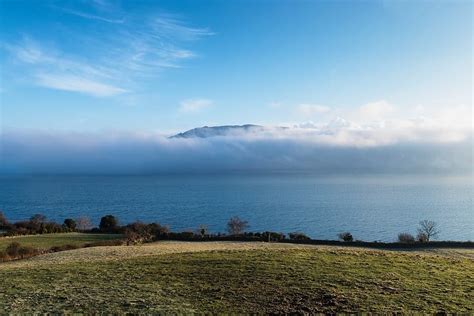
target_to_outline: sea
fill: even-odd
[[[302,232],[315,239],[337,239],[337,234],[346,231],[351,232],[355,239],[370,241],[394,241],[402,231],[415,234],[419,221],[427,219],[437,222],[440,231],[439,239],[463,241],[474,240],[474,188],[472,176],[360,175],[269,174],[236,174],[146,175],[79,176],[75,175],[47,176],[0,176],[0,208],[10,221],[24,220],[37,213],[45,214],[50,220],[61,222],[66,218],[89,217],[96,225],[102,216],[109,214],[116,216],[123,225],[132,221],[155,222],[168,226],[175,231],[195,230],[201,225],[206,225],[211,232],[225,232],[228,219],[236,215],[249,223],[249,231]]]

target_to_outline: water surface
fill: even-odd
[[[68,217],[89,216],[96,224],[104,214],[114,214],[123,224],[134,220],[155,221],[168,225],[175,230],[195,229],[201,224],[206,224],[212,232],[225,231],[225,224],[230,217],[236,215],[249,221],[251,231],[269,230],[285,232],[302,231],[314,238],[335,238],[338,232],[350,230],[357,239],[393,241],[399,232],[410,232],[415,234],[419,220],[428,219],[438,222],[441,230],[440,238],[448,240],[474,240],[473,184],[470,178],[388,176],[341,176],[293,175],[213,175],[121,176],[30,176],[0,177],[0,207],[11,221],[26,219],[36,213],[41,213],[54,220],[61,221]]]

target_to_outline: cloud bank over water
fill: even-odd
[[[251,172],[289,172],[296,171],[330,173],[434,173],[471,174],[473,167],[471,109],[462,106],[454,116],[443,115],[433,118],[400,119],[380,120],[380,105],[366,108],[364,117],[372,117],[369,121],[348,120],[337,117],[326,123],[315,123],[309,122],[282,127],[261,127],[237,129],[227,132],[222,130],[215,136],[211,135],[201,138],[175,138],[155,133],[121,132],[79,133],[9,130],[1,134],[1,173],[68,173],[113,174],[182,173],[193,172],[204,173],[246,171]],[[382,109],[391,110],[382,104]]]

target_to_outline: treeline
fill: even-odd
[[[66,219],[63,224],[59,224],[53,221],[48,221],[45,215],[39,214],[34,214],[29,220],[14,222],[16,223],[10,223],[6,218],[2,212],[0,212],[0,231],[4,231],[3,235],[8,236],[24,235],[43,234],[57,233],[72,232],[77,231],[77,224],[76,220],[70,219]]]
[[[7,236],[39,234],[73,232],[110,233],[123,234],[126,243],[131,244],[161,240],[177,240],[200,241],[223,240],[259,241],[278,242],[299,242],[310,243],[314,241],[321,243],[322,241],[313,240],[302,232],[295,232],[287,234],[269,231],[259,232],[246,232],[249,226],[248,222],[237,217],[231,217],[227,223],[227,233],[210,233],[206,225],[201,225],[197,229],[179,232],[173,232],[169,228],[158,223],[145,223],[137,221],[126,225],[120,225],[118,218],[112,215],[102,216],[98,227],[93,227],[91,220],[86,217],[80,217],[76,219],[66,218],[62,224],[47,220],[44,215],[36,214],[26,221],[21,221],[13,223],[9,223],[4,214],[0,211],[0,231],[4,231],[3,235]],[[409,233],[399,233],[396,243],[401,244],[414,244],[427,243],[438,237],[439,231],[437,223],[429,220],[424,220],[419,223],[416,237]],[[361,241],[357,241],[350,232],[342,232],[337,235],[339,240],[346,243],[368,243]]]

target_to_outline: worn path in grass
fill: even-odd
[[[144,312],[258,312],[265,313],[358,311],[387,312],[474,312],[474,260],[465,257],[466,251],[445,250],[441,253],[386,251],[337,247],[245,242],[160,242],[148,245],[87,248],[44,255],[29,259],[0,264],[0,313],[63,312],[139,313]]]

